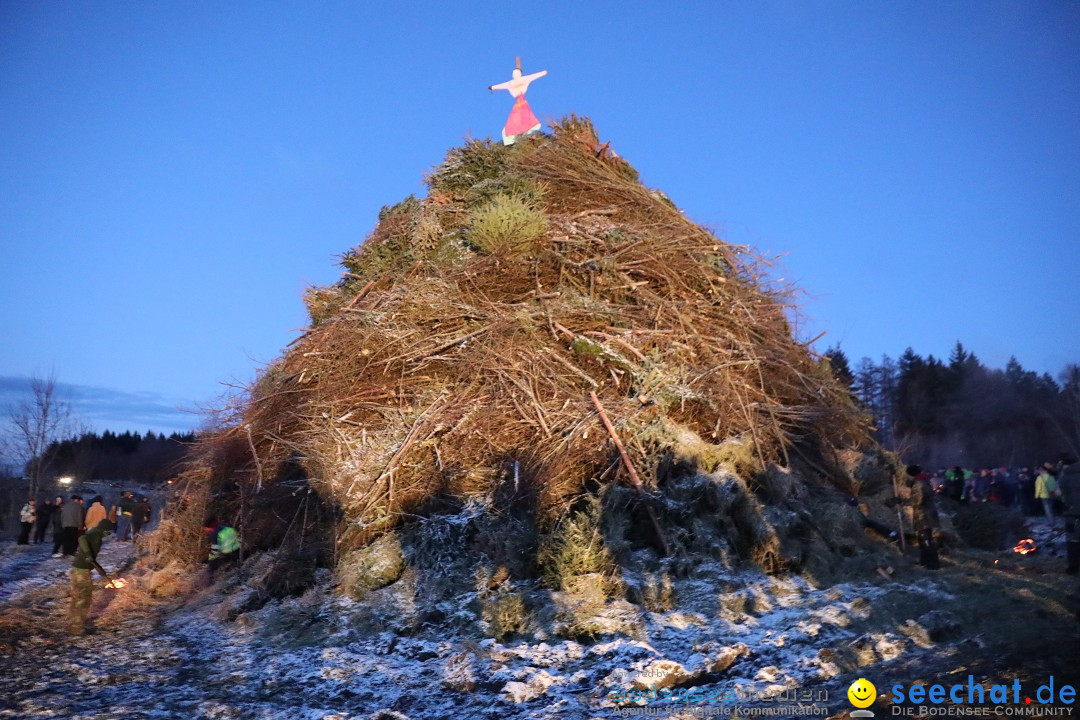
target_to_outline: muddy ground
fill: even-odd
[[[897,683],[983,684],[1021,682],[1026,697],[1053,675],[1056,686],[1080,684],[1080,581],[1062,574],[1062,543],[1036,522],[1032,531],[1042,548],[1034,556],[969,551],[946,557],[943,569],[930,573],[897,553],[891,569],[866,566],[844,583],[822,588],[805,576],[778,577],[705,563],[674,584],[675,609],[652,613],[624,604],[608,608],[612,627],[635,628],[627,633],[571,640],[555,636],[495,640],[467,630],[476,619],[468,596],[446,607],[443,622],[399,623],[413,599],[400,583],[376,592],[363,604],[341,597],[325,572],[319,584],[301,597],[266,602],[252,586],[260,558],[210,588],[197,586],[178,599],[133,603],[123,590],[96,590],[93,634],[73,639],[64,632],[69,560],[49,557],[50,546],[0,546],[0,718],[123,718],[362,719],[689,717],[752,715],[775,717],[845,717],[851,709],[845,690],[854,679],[865,676],[878,686],[877,716],[891,715],[889,688]],[[101,556],[106,567],[127,574],[138,548],[109,538]],[[626,692],[656,684],[685,694],[677,702],[625,699]],[[1032,706],[1020,701],[1023,712],[1064,713],[1075,705]],[[694,701],[691,691],[713,695],[709,702]]]

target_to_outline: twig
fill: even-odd
[[[603,338],[619,345],[634,355],[639,361],[643,362],[647,359],[640,351],[628,343],[617,337],[612,336],[602,332],[596,331],[585,331],[584,335]]]
[[[603,209],[594,209],[581,211],[569,217],[570,221],[581,219],[590,216],[600,215],[601,216],[611,216],[616,214],[620,210],[617,208],[607,208]]]
[[[643,486],[637,473],[622,443],[604,410],[595,391],[590,391],[590,398],[599,415],[602,422],[612,439],[618,450],[626,468],[635,487],[639,492],[643,491]]]
[[[644,488],[634,466],[631,461],[621,441],[604,410],[595,391],[590,391],[590,398],[604,426],[615,444],[635,488],[639,494],[644,494]],[[670,555],[671,551],[664,532],[650,505],[646,505],[646,510],[652,523],[666,555]]]
[[[563,358],[556,352],[549,352],[548,356],[555,360],[579,377],[587,382],[594,388],[599,387],[599,384],[591,377],[568,361]]]
[[[816,336],[810,340],[799,344],[804,348],[808,347],[826,335],[828,331],[823,331]]]
[[[261,463],[257,453],[252,434],[250,423],[244,425],[245,426],[248,442],[255,462],[257,474],[257,479],[256,494],[260,494],[263,481],[263,476]]]
[[[410,362],[416,362],[440,353],[473,338],[488,332],[492,326],[488,326],[462,336],[459,336],[422,355],[410,358]]]
[[[375,280],[371,280],[363,287],[345,307],[346,310],[352,309],[372,288],[375,284]]]
[[[412,445],[416,438],[418,430],[427,419],[430,414],[442,400],[445,396],[445,393],[439,396],[428,408],[424,410],[414,423],[408,432],[404,441],[387,463],[382,472],[372,481],[372,487],[374,487],[389,474],[394,470],[397,462]],[[359,477],[351,484],[347,495],[351,495],[353,489]]]
[[[553,327],[560,332],[567,336],[570,340],[574,340],[577,336],[575,334],[557,322],[553,322]]]

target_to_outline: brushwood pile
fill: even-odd
[[[246,556],[269,550],[263,572],[270,594],[297,594],[313,581],[318,568],[331,568],[342,592],[361,599],[390,584],[407,585],[408,607],[432,607],[465,588],[481,599],[480,622],[494,636],[528,631],[542,593],[593,610],[564,617],[563,632],[580,636],[601,635],[615,627],[596,610],[617,603],[661,607],[672,604],[671,579],[692,574],[701,563],[823,576],[878,544],[863,528],[863,514],[895,522],[894,494],[903,494],[896,462],[868,440],[866,419],[824,361],[793,336],[786,296],[776,290],[751,250],[727,243],[687,218],[665,194],[642,185],[633,167],[601,143],[589,120],[572,116],[510,147],[475,139],[453,149],[427,178],[428,194],[384,208],[371,235],[343,256],[341,281],[306,293],[311,326],[263,371],[218,430],[200,441],[179,481],[181,493],[154,542],[174,557],[199,559],[202,517],[212,513],[241,530]]]

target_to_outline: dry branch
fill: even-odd
[[[194,454],[192,476],[230,503],[235,497],[220,488],[268,489],[284,463],[301,463],[317,491],[343,509],[348,527],[366,526],[374,512],[390,522],[441,493],[474,498],[492,492],[507,457],[528,457],[530,476],[536,476],[538,521],[549,526],[611,461],[610,445],[588,436],[595,422],[582,388],[589,393],[635,488],[642,489],[655,454],[671,448],[631,442],[653,418],[703,439],[747,438],[760,465],[786,462],[789,448],[848,448],[864,440],[864,422],[847,394],[792,336],[785,301],[764,279],[758,260],[686,219],[664,196],[643,186],[625,162],[604,152],[592,132],[570,123],[510,148],[471,142],[432,174],[429,198],[388,209],[366,242],[346,256],[344,280],[308,295],[314,321],[233,410],[223,432],[208,437]],[[534,204],[547,218],[548,234],[521,256],[478,252],[468,243],[470,215],[491,198],[491,187],[540,188]],[[642,397],[650,410],[620,419],[621,439],[598,401],[601,386],[626,399]],[[245,513],[256,513],[260,503],[246,502]]]

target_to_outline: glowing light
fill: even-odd
[[[58,483],[65,486],[69,485],[73,482],[74,478],[70,476],[62,476],[57,479]]]
[[[1014,552],[1024,555],[1035,552],[1037,548],[1033,539],[1028,538],[1022,540],[1013,548]]]
[[[122,578],[116,578],[111,581],[105,585],[106,588],[119,589],[123,588],[127,585],[127,581]]]

